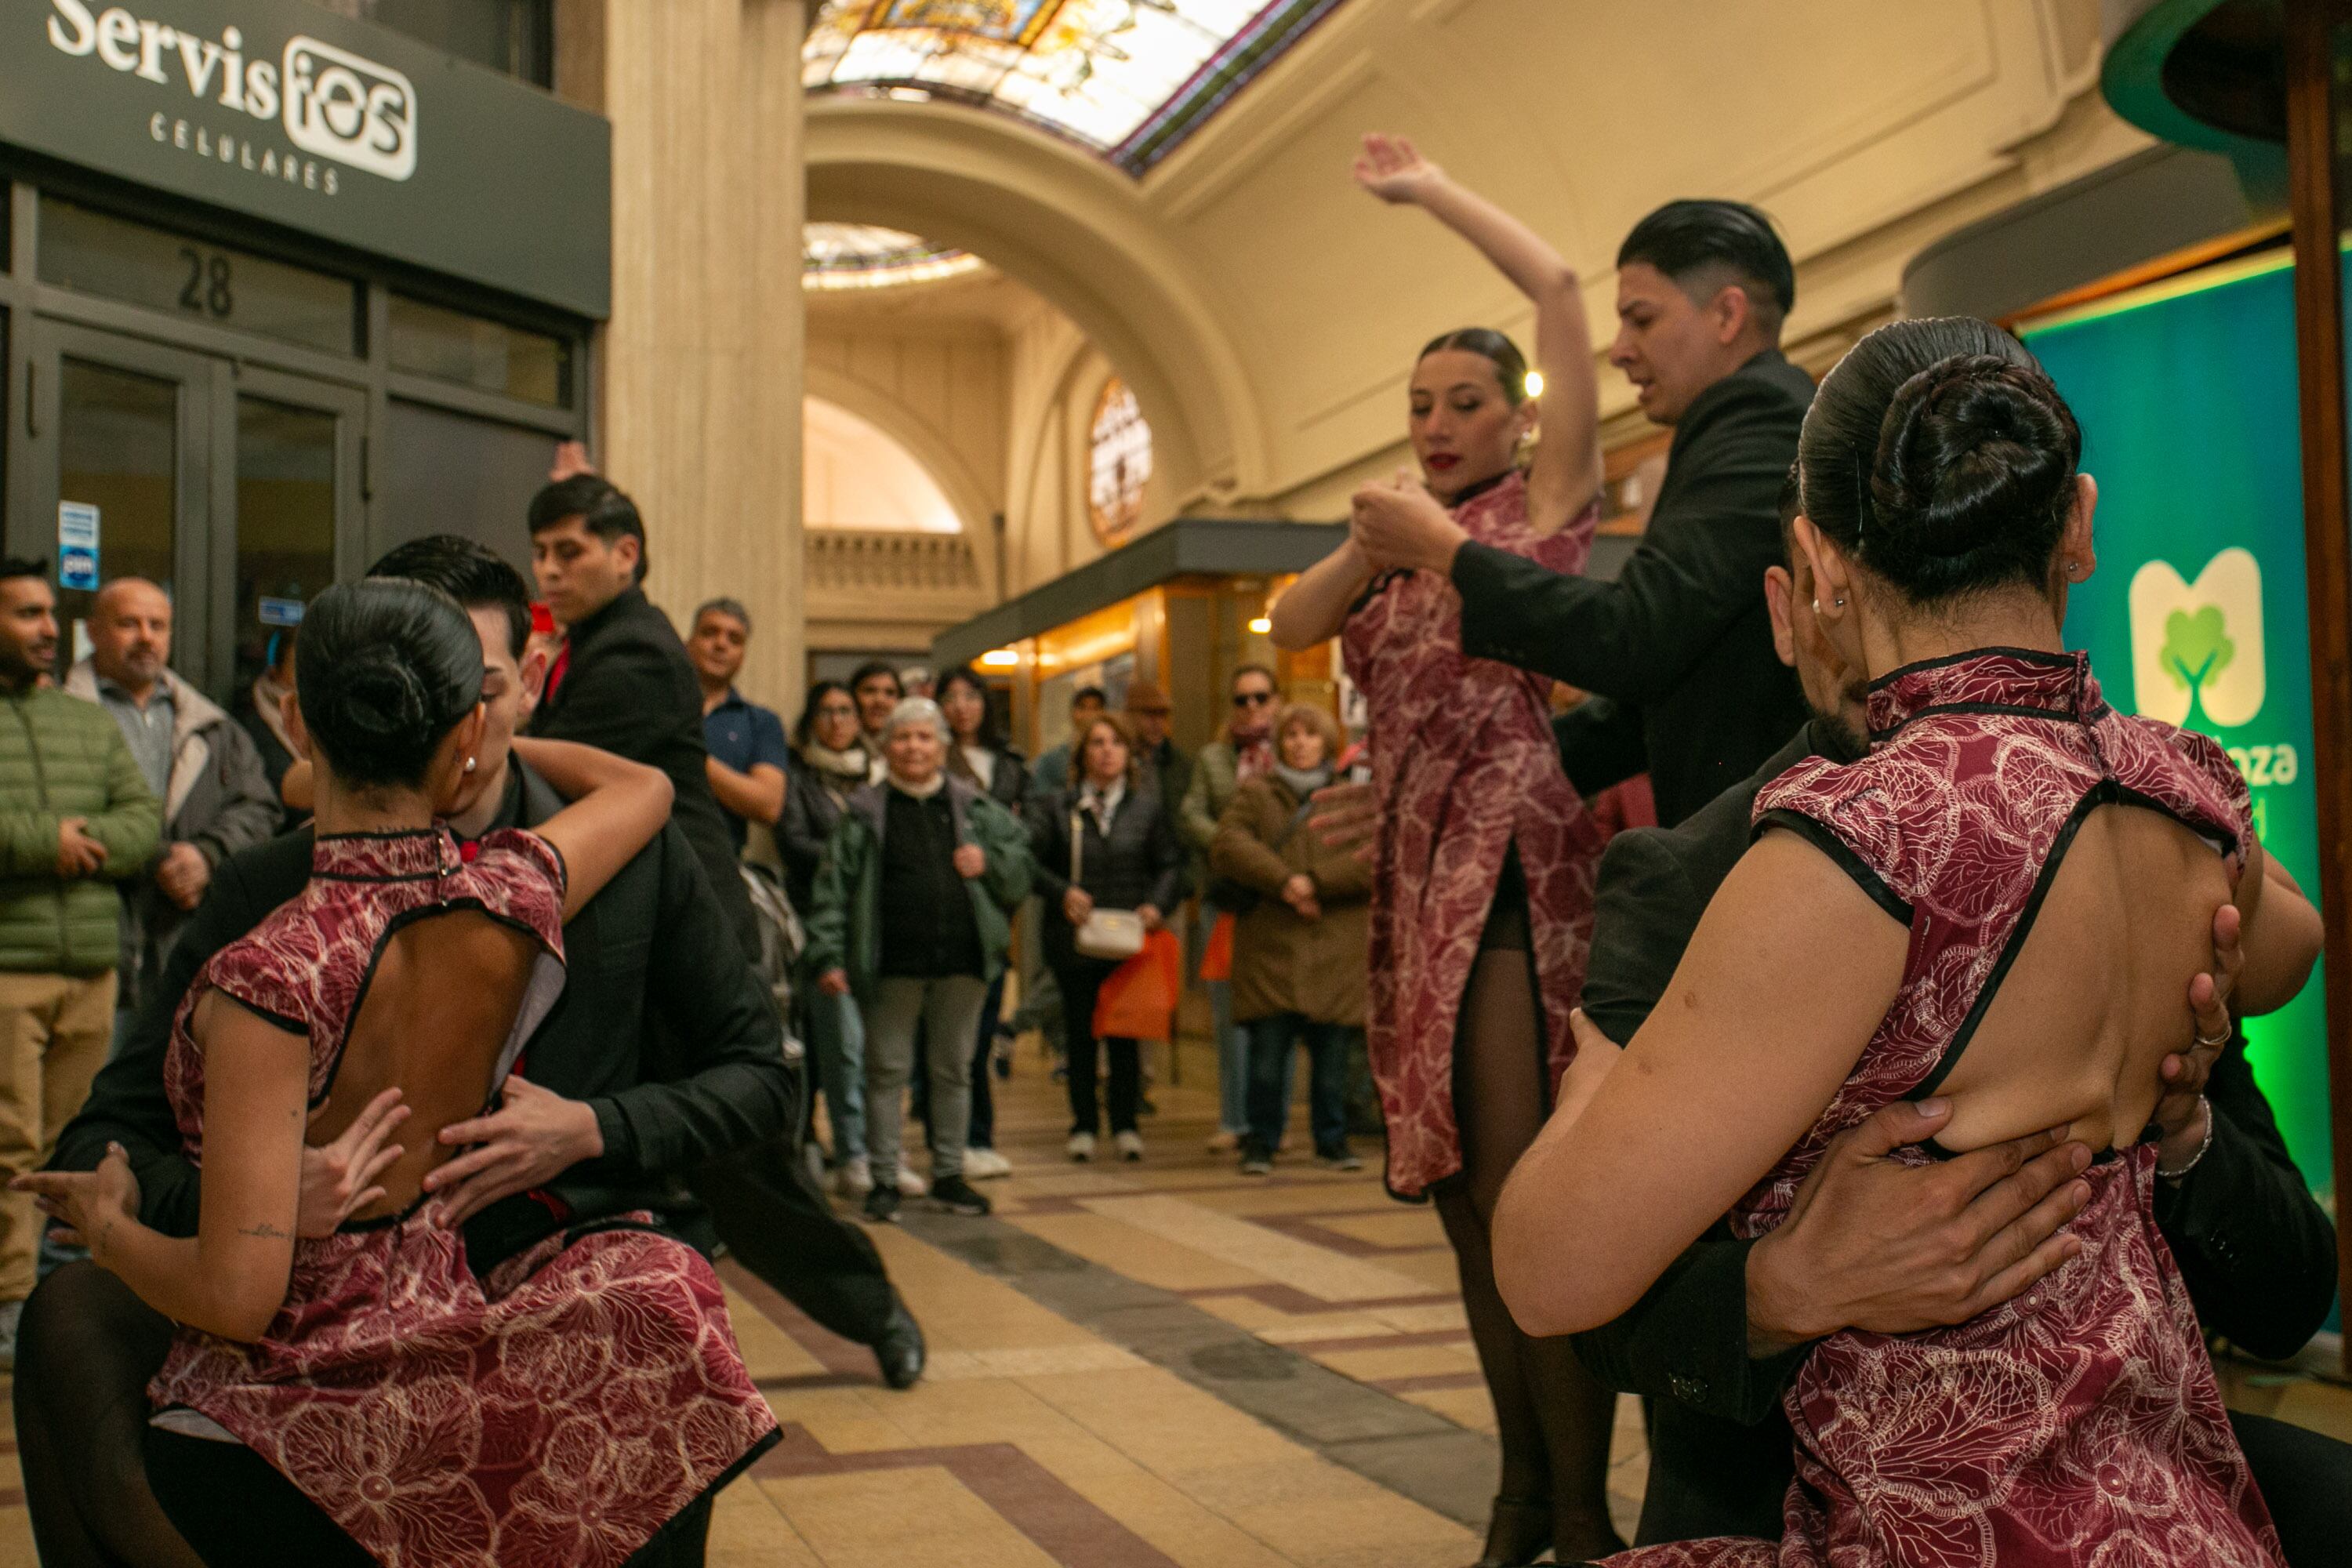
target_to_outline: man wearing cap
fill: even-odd
[[[1124,709],[1137,736],[1138,750],[1137,763],[1156,783],[1163,812],[1174,828],[1177,812],[1190,787],[1194,763],[1192,755],[1177,747],[1170,737],[1173,709],[1163,689],[1150,679],[1138,679],[1129,683]]]

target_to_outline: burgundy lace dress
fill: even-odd
[[[1549,679],[1461,652],[1461,597],[1447,580],[1427,572],[1387,574],[1349,617],[1341,637],[1346,669],[1368,700],[1371,769],[1382,822],[1371,885],[1368,1049],[1387,1125],[1387,1184],[1410,1197],[1461,1170],[1462,1154],[1451,1085],[1456,1017],[1508,850],[1516,844],[1526,883],[1528,921],[1554,1090],[1574,1051],[1569,1016],[1579,998],[1589,953],[1598,861],[1606,840],[1562,771],[1550,722]],[[1474,540],[1529,558],[1562,574],[1580,573],[1591,552],[1599,503],[1547,538],[1530,530],[1524,478],[1516,473],[1454,508],[1453,518]]]
[[[694,1250],[633,1215],[569,1241],[561,1234],[478,1279],[467,1264],[462,1235],[425,1222],[421,1200],[403,1215],[297,1242],[286,1302],[260,1343],[243,1345],[182,1328],[150,1392],[159,1426],[243,1442],[290,1479],[362,1547],[394,1568],[551,1568],[622,1563],[668,1521],[777,1439],[777,1422],[746,1373],[711,1267]],[[472,909],[531,934],[543,950],[493,1079],[502,1079],[562,989],[561,860],[542,839],[513,830],[489,836],[469,863],[446,833],[320,837],[306,889],[209,962],[182,1006],[166,1065],[166,1087],[191,1162],[203,1161],[204,1058],[188,1027],[199,998],[214,988],[310,1041],[310,1101],[323,1100],[376,958],[389,936],[409,920]]]
[[[2142,1142],[2102,1155],[2085,1173],[2094,1195],[2068,1228],[2084,1244],[2079,1255],[2013,1301],[1956,1328],[1898,1337],[1843,1331],[1818,1344],[1784,1398],[1798,1449],[1781,1542],[1713,1540],[1645,1548],[1608,1560],[1625,1568],[1757,1568],[1833,1563],[1839,1568],[2041,1568],[2044,1565],[2278,1565],[2278,1541],[2233,1437],[2186,1289],[2152,1215],[2156,1144]],[[1853,1070],[1811,1131],[1730,1215],[1744,1237],[1772,1229],[1831,1138],[1896,1099],[1930,1094],[1962,1054],[2080,823],[2096,807],[2117,803],[2163,811],[2211,841],[2236,868],[2252,834],[2247,786],[2210,739],[2106,708],[2083,657],[1995,650],[1897,670],[1872,690],[1873,752],[1850,767],[1810,759],[1766,788],[1756,802],[1759,824],[1791,827],[1820,845],[1911,932],[1901,991]]]

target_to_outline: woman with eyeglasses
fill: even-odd
[[[829,679],[813,685],[793,734],[800,764],[789,774],[785,807],[776,833],[793,908],[805,920],[814,907],[814,883],[826,845],[850,795],[868,782],[875,759],[865,744],[860,705],[850,686]],[[864,1103],[864,1033],[861,1016],[853,999],[828,994],[806,983],[795,986],[796,1006],[802,1011],[806,1042],[827,1111],[835,1183],[845,1195],[861,1200],[874,1189],[866,1142]]]
[[[1505,1177],[1541,1128],[1576,1047],[1569,1020],[1583,985],[1602,836],[1563,772],[1550,724],[1549,679],[1461,653],[1462,598],[1447,579],[1423,570],[1375,573],[1353,537],[1292,586],[1273,611],[1275,641],[1299,649],[1336,637],[1370,712],[1370,751],[1380,817],[1370,913],[1369,1054],[1388,1122],[1387,1183],[1399,1196],[1433,1200],[1457,1257],[1465,1309],[1496,1415],[1503,1474],[1480,1568],[1530,1563],[1550,1549],[1561,1563],[1598,1558],[1622,1547],[1607,1513],[1606,1472],[1615,1399],[1581,1365],[1568,1342],[1521,1333],[1496,1291],[1491,1225]],[[1395,487],[1425,486],[1469,536],[1564,574],[1583,571],[1599,516],[1598,390],[1580,279],[1529,228],[1450,179],[1403,140],[1371,135],[1355,171],[1360,184],[1384,202],[1418,205],[1475,247],[1534,303],[1540,383],[1509,338],[1485,327],[1449,331],[1423,347],[1408,383],[1408,433],[1421,474]],[[1391,487],[1366,486],[1360,510]],[[1540,393],[1544,439],[1534,444]]]
[[[1221,737],[1200,752],[1191,784],[1178,812],[1178,829],[1194,860],[1192,885],[1207,889],[1197,907],[1203,946],[1220,920],[1239,913],[1218,909],[1205,867],[1224,812],[1242,785],[1270,772],[1275,763],[1274,721],[1278,697],[1274,673],[1260,664],[1244,664],[1236,669],[1231,682],[1231,714]],[[1208,980],[1218,1056],[1220,1102],[1219,1130],[1207,1142],[1212,1152],[1230,1152],[1239,1147],[1249,1129],[1249,1030],[1234,1020],[1230,981]],[[1281,1085],[1286,1104],[1291,1086],[1286,1059]]]

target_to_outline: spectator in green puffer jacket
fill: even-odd
[[[44,1165],[62,1127],[79,1110],[107,1053],[113,1020],[120,947],[119,899],[113,883],[139,877],[159,846],[160,807],[114,721],[101,709],[43,683],[54,666],[58,637],[56,602],[42,563],[0,560],[0,699],[10,712],[0,720],[0,1180]],[[16,1316],[35,1283],[41,1223],[30,1194],[0,1194],[0,1359],[12,1367]]]

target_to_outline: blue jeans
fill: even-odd
[[[1291,1093],[1291,1060],[1295,1044],[1303,1038],[1310,1059],[1309,1121],[1318,1155],[1334,1155],[1347,1149],[1346,1093],[1347,1053],[1352,1032],[1347,1026],[1312,1022],[1298,1014],[1280,1014],[1249,1023],[1249,1139],[1268,1152],[1279,1147],[1287,1123]]]
[[[1212,1005],[1213,1036],[1216,1043],[1220,1101],[1220,1131],[1239,1135],[1249,1128],[1248,1096],[1250,1078],[1248,1064],[1249,1030],[1233,1021],[1231,984],[1226,981],[1205,981]],[[1205,899],[1198,906],[1202,945],[1204,949],[1219,913]],[[1286,1096],[1289,1082],[1286,1077],[1284,1089]]]
[[[852,997],[829,995],[811,986],[806,994],[808,1048],[826,1105],[832,1134],[832,1158],[836,1163],[866,1155],[864,1083],[865,1041],[862,1015]]]

